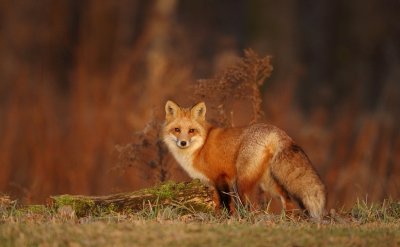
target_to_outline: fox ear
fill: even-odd
[[[180,107],[174,102],[170,100],[168,100],[165,106],[166,115],[166,119],[171,119],[177,116],[178,112],[180,111]]]
[[[205,120],[206,108],[206,106],[204,102],[199,102],[191,108],[191,114],[192,118],[200,120]]]

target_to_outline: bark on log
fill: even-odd
[[[182,213],[187,212],[208,212],[213,211],[214,207],[212,199],[212,191],[198,180],[194,180],[190,182],[180,183],[168,182],[152,188],[148,188],[133,192],[121,193],[103,196],[66,195],[52,196],[51,203],[58,209],[68,206],[72,208],[77,216],[81,217],[89,215],[97,215],[109,212],[136,212],[157,207],[161,207],[171,206],[180,209]]]

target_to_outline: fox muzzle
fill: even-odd
[[[189,147],[189,142],[184,140],[177,140],[177,141],[176,143],[178,147],[183,149]]]

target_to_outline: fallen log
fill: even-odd
[[[51,205],[58,209],[67,207],[71,207],[74,211],[76,216],[81,217],[91,215],[98,215],[110,212],[119,212],[132,213],[156,207],[161,208],[168,206],[178,208],[182,213],[187,212],[211,212],[214,208],[211,189],[205,186],[198,180],[192,180],[194,181],[181,183],[169,182],[150,188],[143,189],[138,191],[114,194],[103,196],[66,195],[52,196],[50,200]]]

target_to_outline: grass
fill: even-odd
[[[4,196],[0,204],[0,246],[400,246],[400,202],[390,199],[380,203],[370,203],[366,201],[359,200],[350,211],[339,212],[331,211],[330,215],[326,217],[322,223],[312,222],[300,216],[285,214],[274,215],[261,211],[247,211],[241,208],[241,213],[231,217],[224,213],[216,214],[183,211],[177,206],[162,206],[152,205],[138,212],[126,212],[122,213],[105,209],[104,214],[89,215],[82,217],[78,217],[72,208],[67,206],[55,208],[49,205],[34,205],[22,206]]]
[[[400,244],[400,226],[396,224],[366,224],[361,226],[339,225],[320,226],[313,224],[302,223],[269,225],[265,224],[242,224],[235,222],[229,224],[225,223],[203,224],[199,223],[167,222],[160,223],[152,221],[146,222],[124,222],[119,224],[99,221],[83,224],[64,223],[60,224],[50,223],[33,226],[28,224],[10,224],[0,226],[0,242],[5,246],[37,246],[51,243],[56,246],[102,246],[106,245],[123,246],[276,246],[389,246],[395,246]]]

